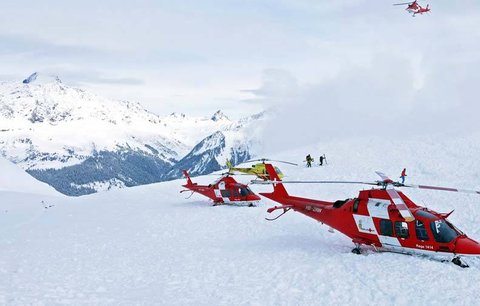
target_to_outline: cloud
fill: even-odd
[[[146,103],[146,107],[167,113],[175,111],[196,112],[213,111],[219,108],[228,108],[240,115],[245,115],[259,105],[276,108],[286,105],[303,109],[297,112],[291,110],[286,119],[302,125],[305,117],[313,116],[311,123],[317,126],[326,122],[322,129],[334,134],[339,132],[334,118],[316,118],[310,113],[330,110],[339,116],[342,125],[348,126],[344,119],[363,123],[350,129],[352,133],[369,132],[379,130],[372,122],[404,129],[411,125],[430,127],[415,114],[423,112],[429,120],[432,113],[449,125],[453,114],[464,126],[462,116],[470,118],[473,112],[463,114],[455,107],[477,109],[473,99],[479,58],[480,32],[472,30],[480,27],[480,5],[478,1],[468,0],[460,6],[452,2],[432,3],[432,15],[411,18],[403,8],[378,0],[318,1],[314,0],[220,1],[151,1],[123,2],[86,0],[80,3],[53,0],[47,8],[42,1],[25,0],[14,2],[3,8],[3,17],[0,21],[0,65],[3,74],[26,75],[34,71],[48,70],[82,86],[94,84],[97,91],[118,98],[120,94]],[[71,72],[71,78],[65,74],[62,68]]]
[[[104,84],[113,85],[129,85],[134,86],[143,85],[146,83],[144,79],[132,77],[117,77],[105,76],[105,74],[97,71],[85,70],[72,70],[61,68],[50,69],[45,71],[49,74],[54,74],[58,75],[61,79],[66,81],[71,85],[76,86],[80,86],[84,84],[93,84],[100,85]]]
[[[108,52],[99,49],[78,45],[69,45],[52,43],[45,40],[13,35],[5,35],[0,34],[0,41],[3,41],[0,45],[0,56],[21,56],[28,60],[43,60],[48,59],[53,60],[57,59],[58,60],[70,59],[70,60],[100,57],[107,57],[109,56]]]
[[[472,61],[459,65],[455,59],[441,62],[429,58],[422,61],[404,56],[393,55],[386,53],[377,53],[374,62],[368,66],[353,66],[343,71],[336,77],[326,81],[309,85],[292,83],[291,90],[284,88],[285,82],[280,80],[280,92],[295,93],[279,99],[277,93],[265,96],[266,91],[262,90],[267,84],[270,89],[275,88],[274,84],[269,84],[272,79],[262,85],[259,91],[263,94],[256,99],[275,113],[265,130],[265,147],[278,149],[329,140],[335,138],[351,138],[370,135],[375,136],[380,135],[393,138],[407,138],[421,134],[456,134],[461,135],[469,131],[478,131],[478,115],[480,108],[477,102],[477,85],[480,78],[475,72],[480,67],[479,62]]]
[[[265,69],[262,74],[262,84],[260,88],[251,90],[243,90],[244,92],[248,92],[260,97],[267,97],[271,98],[276,97],[280,97],[284,98],[295,94],[298,90],[298,82],[296,78],[289,72],[285,70],[281,69]]]

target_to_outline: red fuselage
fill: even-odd
[[[255,205],[260,201],[260,197],[252,192],[248,187],[248,186],[237,182],[236,180],[229,176],[226,176],[214,183],[209,185],[199,185],[188,180],[186,184],[182,186],[192,191],[203,195],[211,199],[216,204],[242,204]]]
[[[476,256],[480,255],[480,244],[466,236],[445,219],[445,215],[440,214],[415,204],[402,193],[398,192],[408,208],[416,219],[411,222],[405,222],[395,205],[391,201],[386,190],[380,189],[360,191],[358,198],[333,203],[289,196],[285,197],[280,197],[274,193],[261,194],[276,201],[318,221],[326,224],[351,238],[354,243],[359,244],[369,245],[386,250],[405,253],[419,253],[426,254]]]

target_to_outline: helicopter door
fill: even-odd
[[[428,232],[424,222],[420,220],[417,219],[414,221],[415,225],[415,236],[417,240],[415,246],[415,248],[417,248],[421,250],[433,251],[434,247],[431,240]]]
[[[230,201],[230,194],[229,190],[226,190],[226,185],[224,181],[220,181],[218,185],[219,190],[215,190],[215,195],[216,193],[217,197],[221,197],[225,203],[229,203]]]
[[[380,242],[384,248],[390,250],[394,251],[398,251],[401,246],[399,240],[395,237],[394,232],[393,222],[389,219],[380,219],[379,222],[379,238]]]

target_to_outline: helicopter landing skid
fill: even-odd
[[[265,220],[270,221],[274,221],[278,219],[285,214],[290,210],[291,210],[290,206],[289,208],[284,208],[284,212],[277,216],[278,217],[272,218],[265,218]]]

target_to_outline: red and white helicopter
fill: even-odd
[[[411,16],[415,17],[416,14],[422,14],[430,12],[432,10],[429,7],[428,3],[427,6],[425,8],[420,6],[418,7],[420,8],[416,11],[412,13],[414,14]]]
[[[231,176],[231,173],[222,174],[221,177],[211,184],[207,185],[198,185],[197,183],[193,183],[187,171],[183,170],[184,175],[187,180],[187,184],[183,185],[182,186],[188,189],[180,191],[180,193],[190,191],[192,191],[192,195],[196,192],[209,198],[214,202],[214,206],[224,204],[243,206],[256,206],[261,199],[258,195],[254,194],[247,185],[238,182]]]
[[[400,191],[396,191],[393,187],[408,187],[424,189],[463,192],[480,194],[478,191],[421,185],[408,185],[393,181],[382,173],[377,171],[382,180],[373,182],[333,181],[281,181],[271,164],[265,164],[266,168],[272,181],[252,181],[257,184],[273,184],[274,192],[260,194],[281,204],[267,210],[270,213],[277,210],[283,210],[282,214],[270,220],[275,220],[290,210],[294,210],[325,224],[351,238],[356,247],[351,251],[359,255],[361,245],[368,245],[379,251],[387,251],[410,254],[419,254],[451,261],[455,264],[464,267],[469,267],[462,258],[470,256],[480,256],[480,244],[468,237],[446,219],[453,211],[449,213],[439,213],[417,205]],[[364,184],[376,186],[381,188],[361,191],[356,198],[331,202],[292,196],[287,193],[283,183],[329,183]]]
[[[418,4],[417,0],[416,0],[412,2],[400,3],[392,4],[396,6],[401,5],[407,5],[406,11],[412,14],[412,15],[414,18],[416,14],[421,14],[426,13],[430,11],[429,5],[428,3],[426,7],[422,7],[422,6]]]

